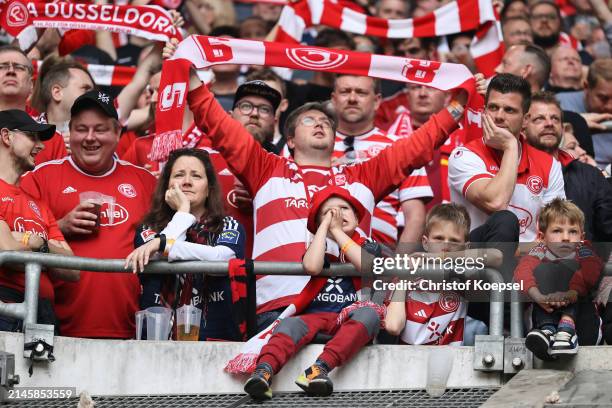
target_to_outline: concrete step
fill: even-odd
[[[548,404],[544,407],[551,408],[595,408],[612,407],[612,370],[585,370],[576,373],[572,379],[563,385],[559,391],[559,401],[553,404]]]

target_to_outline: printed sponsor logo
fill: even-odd
[[[527,187],[532,193],[536,195],[538,194],[542,191],[543,187],[543,181],[541,177],[536,175],[533,175],[528,178],[526,182]]]
[[[22,217],[19,217],[14,220],[13,227],[13,231],[20,232],[24,233],[28,231],[38,235],[48,240],[48,237],[46,229],[43,225],[36,221],[30,219],[26,219]]]
[[[302,198],[298,199],[290,198],[288,198],[284,200],[285,202],[286,208],[309,208],[307,200]]]
[[[128,183],[125,183],[118,186],[118,191],[123,195],[128,198],[133,198],[137,196],[137,194],[136,190],[133,185],[132,185]]]
[[[111,210],[111,207],[108,203],[104,203],[101,210],[100,215],[100,226],[114,226],[119,225],[125,222],[129,219],[129,212],[121,205],[115,202]]]
[[[6,196],[4,197],[2,197],[1,201],[4,202],[10,202],[14,203],[14,199],[12,197]]]
[[[323,50],[315,48],[305,47],[288,49],[287,48],[286,53],[290,60],[301,67],[314,70],[327,70],[336,68],[346,63],[348,59],[348,55],[341,53],[328,50]]]
[[[519,221],[520,234],[524,234],[531,225],[533,221],[533,217],[531,213],[527,210],[513,205],[508,206],[511,207],[511,211],[516,215]]]
[[[438,303],[441,309],[448,313],[454,312],[459,309],[460,300],[459,295],[454,292],[442,292],[439,298]]]
[[[29,16],[28,8],[23,4],[19,2],[14,2],[9,5],[7,11],[7,17],[6,22],[9,27],[21,27],[27,25]]]
[[[238,231],[234,230],[226,230],[221,233],[217,241],[218,243],[222,243],[237,244],[240,234]]]

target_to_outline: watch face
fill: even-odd
[[[49,253],[49,249],[48,242],[46,241],[44,241],[43,245],[40,247],[38,252],[43,253]]]

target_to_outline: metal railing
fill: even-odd
[[[524,337],[524,313],[523,302],[520,298],[520,293],[517,291],[512,291],[511,295],[510,310],[510,329],[511,337],[516,338],[520,338]],[[604,266],[602,272],[602,276],[612,276],[612,262],[607,262]]]
[[[16,251],[5,251],[0,253],[0,265],[9,264],[24,264],[26,280],[24,302],[8,304],[0,301],[0,314],[6,315],[24,320],[24,323],[35,323],[41,267],[75,269],[96,272],[132,273],[124,268],[125,261],[121,259],[101,259]],[[146,266],[144,273],[149,274],[206,274],[214,276],[227,276],[228,270],[228,262],[190,261],[169,263],[165,261],[153,261]],[[253,272],[257,275],[304,275],[301,263],[257,261],[253,263]],[[504,321],[503,304],[503,292],[491,290],[489,331],[491,335],[502,335]],[[480,270],[466,270],[465,275],[466,279],[481,279],[493,283],[503,283],[503,276],[496,270],[487,268]],[[329,269],[323,270],[319,276],[327,277],[336,276],[363,276],[350,264],[332,264]],[[448,276],[448,271],[437,270],[429,270],[426,275],[433,280],[441,280]],[[404,271],[389,271],[389,275],[407,278],[415,276]]]

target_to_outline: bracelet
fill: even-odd
[[[356,245],[354,241],[351,238],[349,241],[344,244],[341,248],[341,252],[344,254],[346,254],[348,250],[352,245]]]
[[[164,253],[167,243],[166,237],[165,234],[157,234],[156,238],[160,238],[160,242],[158,252]]]
[[[32,232],[30,231],[26,231],[22,237],[21,241],[20,241],[24,246],[29,247],[29,241],[32,234]]]
[[[165,251],[164,249],[163,254],[166,258],[167,257],[169,256],[169,253],[175,241],[174,239],[167,239],[165,247]]]
[[[447,107],[448,111],[455,120],[459,120],[462,116],[464,111],[464,107],[460,103],[455,100],[452,100]]]

